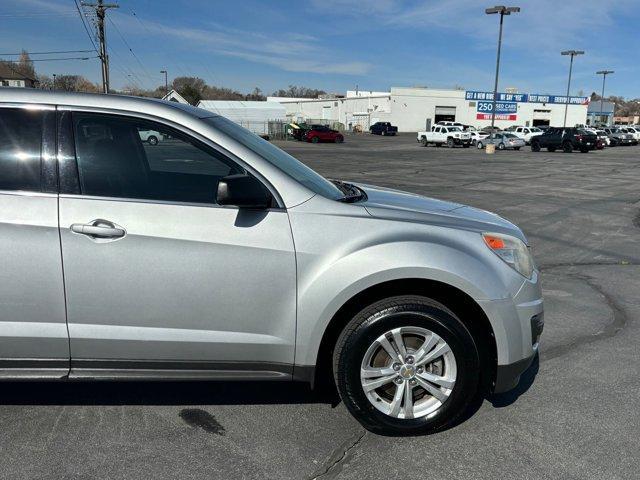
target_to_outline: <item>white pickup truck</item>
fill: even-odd
[[[516,129],[510,132],[524,140],[526,144],[531,144],[531,138],[540,135],[544,132],[542,130],[536,127],[520,127],[522,126],[514,128]]]
[[[459,126],[448,126],[436,125],[432,127],[431,131],[418,132],[416,140],[424,146],[431,144],[433,144],[438,147],[442,145],[447,145],[450,149],[457,145],[467,148],[471,145],[471,134],[468,132],[464,132]]]

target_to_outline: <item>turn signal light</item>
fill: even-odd
[[[487,234],[484,234],[483,237],[485,242],[488,246],[490,248],[494,250],[500,249],[504,249],[505,248],[505,244],[503,239],[498,237]]]

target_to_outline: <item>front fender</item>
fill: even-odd
[[[407,279],[420,279],[437,281],[455,287],[468,295],[480,305],[486,305],[488,300],[503,300],[511,298],[508,292],[517,291],[522,282],[491,252],[474,237],[479,235],[473,232],[456,232],[456,240],[452,241],[450,233],[445,244],[443,237],[430,235],[430,240],[392,241],[366,245],[333,256],[330,261],[324,262],[316,258],[309,263],[303,254],[299,255],[298,302],[298,317],[296,341],[296,364],[307,366],[315,365],[322,337],[332,318],[349,299],[373,286],[389,281]]]

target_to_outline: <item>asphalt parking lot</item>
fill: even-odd
[[[301,385],[276,383],[78,383],[73,384],[3,383],[0,398],[0,478],[15,479],[280,479],[364,479],[427,478],[452,479],[628,479],[640,476],[638,441],[640,434],[640,251],[640,147],[621,147],[585,154],[509,151],[488,155],[476,149],[421,147],[411,135],[386,137],[348,136],[343,145],[278,142],[280,146],[326,176],[398,188],[495,211],[521,226],[531,242],[543,276],[546,322],[539,361],[526,373],[515,392],[486,399],[466,421],[445,432],[423,437],[398,438],[380,437],[364,431],[341,404],[333,405]]]

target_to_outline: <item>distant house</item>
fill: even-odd
[[[188,104],[190,103],[175,90],[170,90],[163,98],[162,96],[162,100],[165,100],[179,103],[184,104]]]
[[[7,62],[0,62],[0,86],[32,88],[36,85],[36,79],[21,73],[15,65]]]

